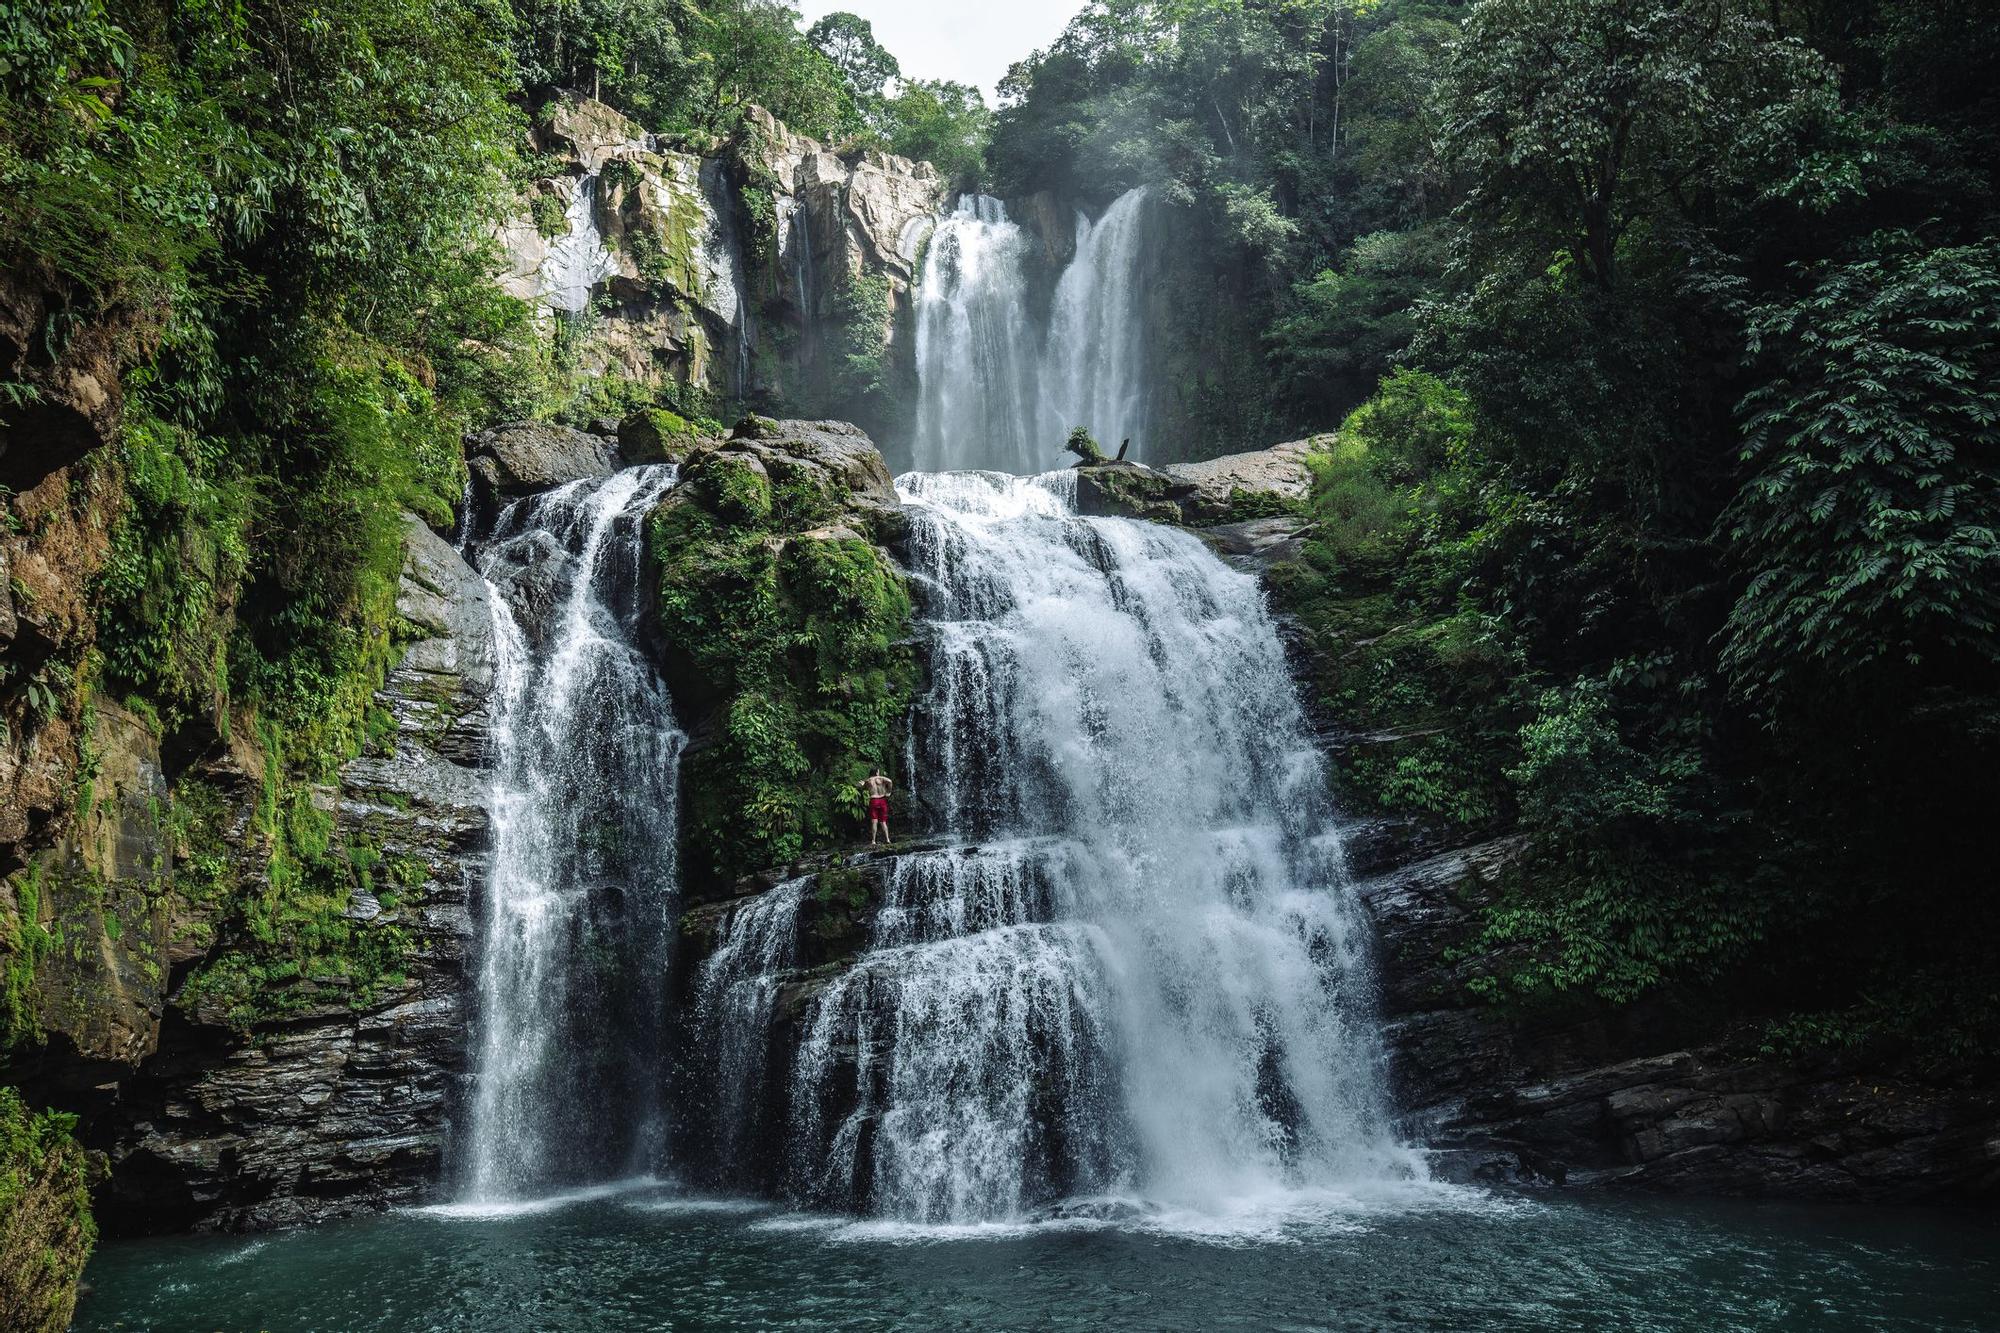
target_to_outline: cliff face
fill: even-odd
[[[484,865],[483,725],[493,666],[481,583],[442,539],[411,517],[399,609],[416,635],[377,697],[395,728],[310,798],[331,816],[331,842],[363,873],[338,908],[348,951],[392,950],[396,961],[377,985],[266,976],[248,1008],[185,981],[218,957],[223,893],[252,898],[271,894],[266,755],[240,739],[170,775],[148,720],[104,699],[93,705],[87,744],[96,761],[88,802],[57,845],[33,856],[13,887],[25,937],[24,1019],[38,1039],[15,1052],[6,1075],[42,1100],[83,1111],[85,1141],[109,1155],[106,1230],[251,1227],[312,1220],[408,1197],[436,1177],[463,1039],[468,896]]]
[[[674,380],[726,397],[790,409],[887,408],[898,383],[913,373],[907,335],[917,260],[945,186],[931,165],[876,152],[838,154],[758,111],[734,138],[707,145],[667,146],[600,102],[571,97],[552,103],[535,130],[535,146],[554,170],[532,183],[501,236],[508,262],[505,290],[537,305],[551,321],[562,321],[581,369],[658,387]],[[855,357],[881,366],[881,390],[857,391],[845,381]]]
[[[107,557],[110,528],[123,494],[118,476],[95,455],[116,437],[122,400],[120,374],[125,363],[152,335],[152,321],[134,312],[115,311],[60,338],[54,331],[68,326],[57,290],[25,272],[0,277],[0,380],[9,381],[9,400],[0,409],[0,875],[19,868],[70,800],[87,728],[77,686],[79,669],[95,638],[95,610],[90,601],[90,581]]]

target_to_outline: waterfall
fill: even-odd
[[[593,288],[613,273],[616,259],[605,245],[596,222],[597,174],[593,172],[578,179],[565,213],[567,232],[551,241],[541,269],[541,297],[551,310],[574,316],[588,309]]]
[[[728,310],[731,388],[738,397],[746,396],[753,390],[752,373],[755,334],[748,301],[749,285],[737,226],[735,195],[727,181],[724,163],[718,158],[703,161],[699,174],[699,186],[715,221],[701,242],[710,283],[708,305],[717,312]]]
[[[917,296],[915,353],[920,386],[911,456],[919,470],[983,465],[1025,472],[1039,471],[1053,451],[1048,441],[1038,441],[1035,411],[1037,344],[1031,325],[1024,264],[1030,241],[1008,218],[999,199],[966,195],[932,233]]]
[[[1077,213],[1075,255],[1056,286],[1044,365],[1044,392],[1056,423],[1087,426],[1109,453],[1116,453],[1125,439],[1133,442],[1132,458],[1138,458],[1145,437],[1148,389],[1143,301],[1149,255],[1147,191],[1138,188],[1118,198],[1096,223]]]
[[[706,1118],[716,1129],[716,1140],[710,1147],[716,1159],[738,1173],[765,1126],[772,1050],[771,1031],[777,994],[785,974],[797,961],[798,917],[811,877],[801,877],[786,882],[731,912],[721,930],[716,947],[704,962],[695,983],[695,1043],[712,1071],[705,1080],[716,1096]]]
[[[917,469],[990,468],[1033,474],[1054,463],[1071,427],[1086,426],[1113,452],[1126,437],[1134,440],[1133,459],[1143,454],[1149,384],[1143,305],[1151,249],[1149,193],[1141,187],[1119,197],[1095,223],[1078,213],[1075,255],[1056,283],[1047,326],[1041,328],[1031,316],[1030,238],[1008,217],[1001,200],[966,195],[934,230],[916,295],[916,357],[919,391],[910,457]]]
[[[649,1171],[658,1165],[665,1132],[660,1096],[666,970],[676,893],[677,767],[683,740],[664,684],[637,646],[645,518],[675,478],[672,466],[650,466],[572,484],[509,504],[469,554],[489,586],[499,663],[493,730],[496,772],[490,803],[494,844],[479,956],[469,1120],[460,1145],[463,1192],[475,1201],[515,1199],[554,1187]]]
[[[1189,533],[1139,522],[1075,517],[1071,473],[1031,478],[965,473],[905,476],[898,484],[913,516],[912,571],[923,595],[932,684],[919,709],[916,779],[966,845],[908,855],[896,865],[866,953],[825,987],[803,1020],[790,1097],[793,1188],[812,1202],[931,1222],[1020,1217],[1057,1200],[1113,1196],[1209,1211],[1249,1198],[1416,1174],[1421,1169],[1390,1133],[1370,1004],[1364,926],[1346,881],[1323,778],[1272,622],[1252,577],[1229,569]]]

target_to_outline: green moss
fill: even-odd
[[[530,215],[539,235],[545,238],[554,238],[568,234],[568,224],[565,207],[560,199],[551,193],[536,192],[530,199]]]
[[[260,873],[245,877],[223,836],[220,820],[226,810],[213,791],[189,788],[190,812],[180,831],[187,844],[185,891],[222,909],[222,942],[189,978],[179,996],[183,1004],[200,1006],[241,1027],[331,1005],[362,1007],[375,1001],[385,989],[401,983],[412,939],[400,923],[385,920],[355,921],[345,917],[356,891],[375,892],[383,862],[378,848],[365,843],[337,844],[335,823],[311,786],[298,780],[281,758],[293,744],[276,724],[266,722],[260,731],[268,756],[265,777],[252,818],[249,857]]]
[[[659,511],[650,532],[663,630],[716,696],[716,743],[689,756],[683,775],[691,871],[725,877],[758,867],[779,865],[852,836],[860,809],[854,786],[872,764],[891,762],[916,683],[916,668],[909,640],[911,607],[903,577],[876,546],[861,537],[799,535],[838,519],[849,497],[813,481],[814,471],[775,463],[768,478],[739,455],[708,452],[691,463],[683,500]]]
[[[52,1112],[31,1110],[14,1088],[0,1087],[0,1321],[25,1333],[59,1333],[71,1323],[80,1276],[96,1241],[96,1229],[90,1210],[91,1160],[73,1137],[75,1117]]]
[[[35,996],[37,970],[60,942],[59,934],[47,928],[42,921],[47,873],[47,859],[38,857],[9,881],[14,907],[12,919],[0,917],[0,990],[0,1051],[37,1039],[39,1035]]]
[[[681,414],[665,407],[649,407],[628,415],[619,423],[620,448],[629,460],[637,462],[679,462],[702,437],[701,431]]]

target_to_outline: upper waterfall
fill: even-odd
[[[1030,475],[1052,465],[1070,428],[1083,425],[1113,450],[1130,438],[1133,458],[1143,457],[1150,390],[1144,309],[1145,276],[1152,251],[1150,193],[1142,187],[1120,196],[1095,222],[1079,211],[1075,220],[1075,255],[1057,280],[1046,323],[1036,321],[1031,296],[1033,242],[996,198],[965,195],[933,233],[917,293],[916,358],[919,392],[909,456],[917,471],[989,468]]]

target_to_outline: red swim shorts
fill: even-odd
[[[870,799],[868,803],[868,819],[876,821],[887,821],[889,817],[889,803],[886,797],[876,797]]]

